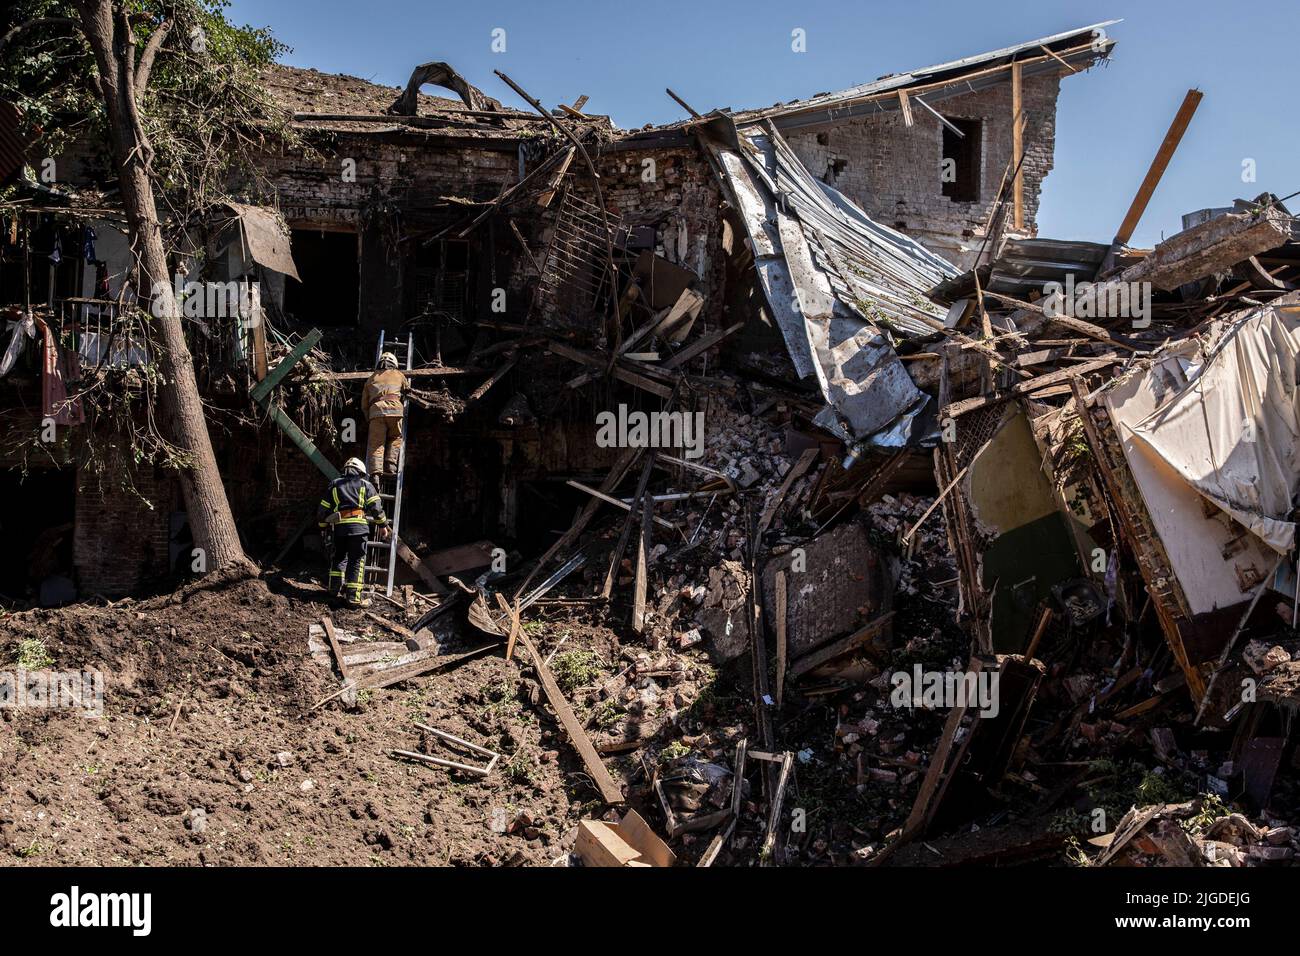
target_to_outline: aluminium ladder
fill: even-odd
[[[387,542],[381,541],[373,527],[367,545],[366,590],[375,594],[382,589],[384,594],[391,597],[394,586],[404,481],[404,471],[408,432],[409,400],[403,397],[402,405],[401,436],[396,475],[384,474],[380,476],[378,490],[386,512],[391,510],[390,521],[391,536]],[[414,357],[413,332],[404,339],[394,339],[388,349],[397,357],[399,365],[409,373],[413,367]],[[375,367],[385,348],[385,334],[381,331],[375,353]],[[371,561],[372,556],[381,560]]]

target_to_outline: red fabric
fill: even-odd
[[[61,353],[56,338],[47,323],[41,323],[43,338],[43,360],[42,397],[43,415],[51,418],[59,425],[70,425],[81,424],[85,422],[84,410],[79,398],[69,401],[65,381],[67,377],[75,378],[79,376],[79,361],[76,353]]]

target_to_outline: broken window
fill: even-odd
[[[355,325],[358,317],[359,272],[358,239],[356,233],[315,229],[293,229],[291,243],[301,282],[288,277],[285,282],[284,312],[301,322],[316,326],[340,326]]]
[[[418,315],[444,316],[457,323],[463,321],[466,315],[469,266],[469,244],[463,241],[437,240],[421,251],[414,270],[413,312]]]
[[[951,123],[961,131],[961,136],[945,126],[942,130],[942,195],[956,202],[979,202],[982,171],[982,122],[978,120],[962,119],[950,119]]]

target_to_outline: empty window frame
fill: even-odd
[[[942,127],[942,195],[956,202],[979,202],[982,176],[982,124],[981,120],[961,119],[949,119],[964,135],[959,136],[946,126]]]

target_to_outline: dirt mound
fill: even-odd
[[[593,792],[561,730],[536,702],[538,687],[513,664],[491,654],[384,690],[363,692],[359,711],[348,712],[333,704],[312,712],[311,706],[338,687],[338,678],[308,654],[308,627],[326,612],[319,585],[303,581],[222,580],[211,576],[174,594],[146,600],[23,612],[0,618],[0,672],[17,667],[102,670],[104,677],[104,714],[95,720],[64,709],[0,708],[0,862],[41,865],[249,865],[548,864],[559,858]],[[394,760],[389,751],[429,749],[411,721],[419,720],[503,753],[498,770],[488,780]],[[366,640],[391,641],[393,637],[356,612],[334,612],[338,628]],[[564,650],[594,648],[613,653],[608,632],[575,632]]]
[[[52,668],[103,671],[106,695],[119,703],[135,701],[134,714],[155,714],[157,701],[185,683],[221,698],[229,695],[233,681],[252,693],[272,693],[289,704],[310,705],[312,694],[322,686],[318,675],[302,668],[303,635],[309,622],[319,618],[322,608],[313,601],[297,601],[271,591],[263,581],[240,576],[232,580],[215,575],[168,595],[143,601],[124,601],[102,606],[76,605],[62,609],[25,611],[0,619],[0,660],[11,659],[24,641],[40,642]]]

